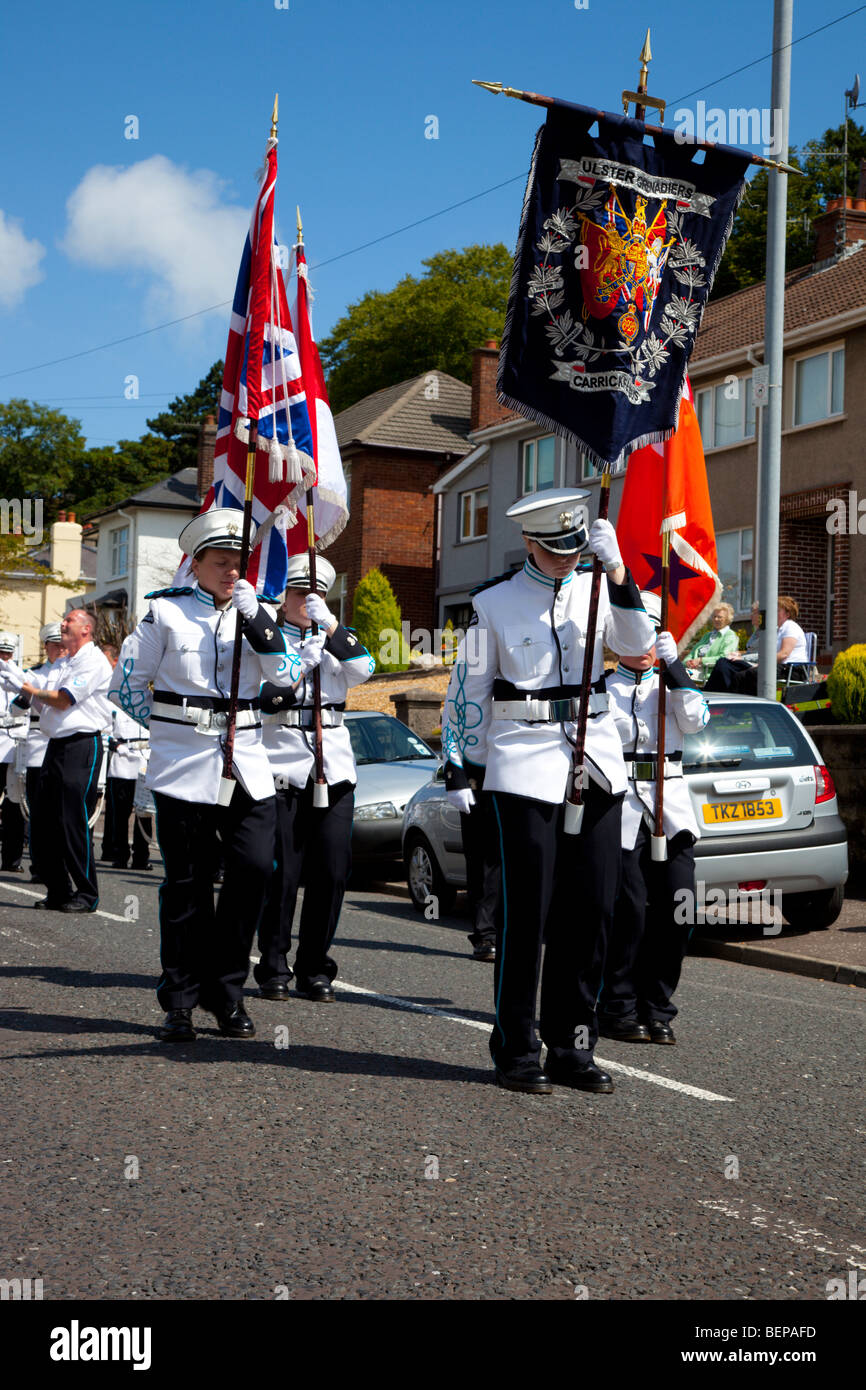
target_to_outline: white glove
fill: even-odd
[[[657,636],[655,645],[657,658],[661,661],[668,665],[677,660],[677,647],[672,635],[669,631],[662,631]]]
[[[12,691],[19,691],[24,683],[25,675],[23,671],[12,658],[0,661],[0,676],[6,689]]]
[[[301,676],[306,676],[319,665],[322,659],[324,644],[328,634],[319,632],[316,636],[308,637],[302,644],[299,660],[300,662]]]
[[[461,813],[467,815],[475,804],[475,797],[469,788],[448,790],[446,796],[447,802]]]
[[[335,626],[338,620],[329,610],[323,599],[316,593],[311,593],[306,596],[305,605],[309,620],[320,628],[329,629]]]
[[[591,526],[589,534],[589,548],[597,555],[605,570],[613,570],[623,563],[615,530],[612,524],[608,520],[597,519]]]
[[[235,582],[232,594],[232,603],[244,619],[252,620],[256,615],[260,604],[254,588],[247,580],[239,579]]]

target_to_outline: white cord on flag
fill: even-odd
[[[271,280],[271,359],[274,366],[274,332],[279,342],[279,372],[282,383],[282,392],[288,437],[285,453],[285,478],[295,486],[304,480],[304,471],[302,462],[293,438],[285,361],[283,348],[277,275],[279,271],[273,244],[271,250],[272,275]],[[271,482],[283,481],[283,455],[277,437],[277,397],[275,380],[274,385],[274,409],[273,426],[274,434],[269,451],[269,477]]]

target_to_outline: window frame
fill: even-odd
[[[798,429],[820,424],[826,421],[841,419],[845,413],[845,340],[822,346],[819,350],[804,351],[791,358],[791,428]],[[804,421],[797,421],[798,399],[798,369],[800,364],[822,356],[827,356],[826,403],[829,412],[814,420]],[[842,355],[842,402],[840,411],[832,411],[833,377],[833,357],[839,351]]]
[[[488,538],[488,532],[487,525],[484,533],[476,532],[475,528],[478,509],[476,499],[483,492],[487,498],[486,508],[489,523],[489,483],[473,489],[468,489],[458,494],[458,545]],[[467,498],[472,499],[470,506],[470,524],[472,529],[469,534],[464,534],[464,503]]]
[[[712,441],[709,443],[704,429],[701,425],[701,438],[705,452],[735,447],[755,440],[757,432],[757,408],[754,402],[753,378],[749,372],[741,376],[737,373],[737,381],[745,383],[745,387],[740,391],[737,399],[741,402],[741,426],[743,433],[736,438],[716,444],[716,392],[728,384],[725,379],[707,385],[694,388],[695,411],[700,426],[701,409],[698,398],[710,394],[710,414]],[[750,391],[753,416],[753,426],[751,434],[746,432],[749,424],[749,413],[748,408]]]
[[[543,434],[521,441],[520,466],[520,496],[525,497],[539,490],[544,491],[558,487],[557,474],[559,470],[559,462],[557,446],[557,436],[553,433]],[[553,444],[553,472],[552,481],[540,490],[538,486],[538,445],[550,439]],[[529,450],[534,450],[532,462],[532,485],[527,488],[526,484],[527,455]]]
[[[121,526],[112,528],[109,534],[109,551],[110,575],[112,579],[123,578],[129,574],[129,539],[130,525],[126,523]],[[122,568],[118,567],[118,561],[122,548],[124,563]],[[121,537],[125,538],[121,546]]]
[[[737,535],[739,538],[737,564],[738,590],[737,597],[741,597],[743,589],[743,562],[748,561],[752,564],[750,593],[748,599],[740,608],[724,590],[719,601],[729,603],[734,609],[734,620],[739,620],[750,614],[751,604],[754,597],[755,579],[754,571],[755,549],[754,526],[736,528],[716,533],[717,557],[719,540],[724,536]],[[749,549],[745,552],[743,546],[743,536],[748,531],[752,537]]]

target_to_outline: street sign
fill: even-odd
[[[755,406],[762,406],[767,404],[769,399],[769,365],[754,367],[752,372],[753,398]]]

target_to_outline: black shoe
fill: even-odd
[[[649,1028],[635,1016],[625,1017],[599,1021],[599,1031],[602,1036],[615,1040],[638,1043],[649,1043],[651,1040]]]
[[[251,1038],[255,1036],[255,1027],[253,1021],[247,1014],[242,1001],[215,1012],[220,1032],[225,1036],[236,1038]]]
[[[296,991],[298,996],[318,1003],[335,1002],[336,996],[330,982],[326,980],[312,980],[306,986],[296,985]]]
[[[153,866],[150,862],[140,863],[136,863],[133,861],[131,868],[136,871],[146,872],[147,871],[152,871]]]
[[[484,962],[494,962],[496,958],[495,945],[493,942],[482,942],[474,947],[472,958],[477,961]]]
[[[612,1093],[614,1089],[612,1078],[593,1063],[580,1063],[576,1061],[559,1062],[550,1057],[545,1064],[550,1081],[554,1084],[595,1093]]]
[[[35,909],[59,911],[64,910],[66,905],[65,900],[47,897],[31,903],[31,907]]]
[[[190,1009],[175,1009],[167,1012],[164,1022],[158,1032],[159,1040],[167,1042],[184,1042],[196,1040],[196,1031],[192,1025]]]
[[[290,995],[289,987],[289,983],[281,980],[272,980],[259,984],[259,994],[263,999],[275,1001],[284,1001],[289,999]]]
[[[16,864],[6,864],[0,865],[0,871],[7,873],[20,873],[24,871],[20,861]]]
[[[111,861],[110,866],[115,869],[124,870],[128,868],[128,861],[119,859],[115,859]]]
[[[552,1094],[551,1078],[536,1064],[522,1064],[507,1070],[496,1066],[495,1074],[498,1085],[508,1090],[533,1094]]]
[[[77,896],[74,896],[60,906],[59,910],[66,913],[73,913],[86,914],[95,912],[98,904],[89,902]]]
[[[650,1041],[657,1044],[676,1045],[676,1039],[671,1026],[667,1022],[655,1020],[651,1020],[648,1025]]]

